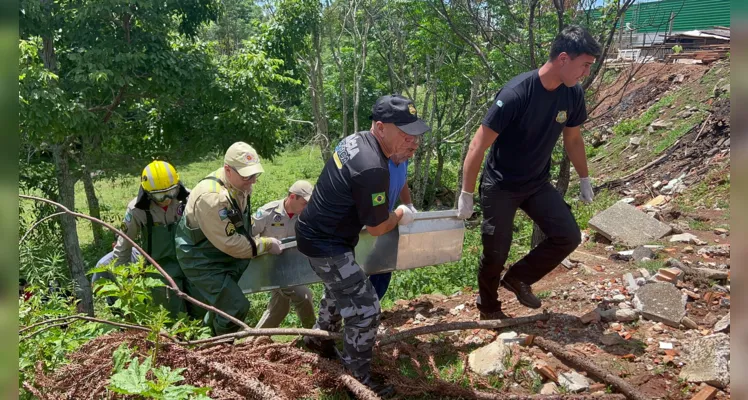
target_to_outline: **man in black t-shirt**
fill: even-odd
[[[464,181],[458,203],[458,215],[464,219],[472,215],[475,183],[486,150],[490,147],[481,178],[479,192],[484,218],[481,228],[483,249],[478,272],[479,293],[477,304],[481,319],[505,319],[498,296],[500,284],[514,293],[521,304],[538,309],[542,302],[531,292],[531,286],[552,270],[579,245],[582,237],[569,207],[561,195],[549,182],[552,150],[562,132],[566,153],[580,177],[581,201],[592,202],[593,193],[588,174],[586,156],[580,126],[587,118],[583,88],[577,82],[589,74],[590,68],[600,54],[600,46],[585,29],[578,26],[569,26],[557,35],[551,47],[550,58],[540,69],[524,73],[511,79],[497,94],[470,145],[464,164]],[[513,219],[519,207],[542,229],[547,238],[515,264],[501,277],[512,240]]]
[[[380,236],[401,225],[413,222],[413,212],[405,204],[390,212],[388,204],[389,178],[388,158],[399,164],[412,156],[420,141],[421,136],[430,129],[418,116],[412,101],[399,95],[379,97],[373,108],[371,130],[356,133],[345,138],[338,144],[319,177],[309,203],[299,217],[296,227],[297,249],[309,258],[311,266],[324,283],[325,291],[315,328],[334,332],[340,330],[341,318],[344,323],[344,350],[340,356],[344,364],[353,376],[380,394],[391,392],[392,388],[373,381],[369,373],[373,346],[379,322],[380,306],[375,290],[362,269],[355,261],[353,252],[363,226],[372,236]],[[305,337],[306,346],[328,357],[335,357],[336,351],[332,340],[323,341],[315,338]]]

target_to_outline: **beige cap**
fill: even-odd
[[[247,177],[264,172],[264,170],[260,163],[260,158],[256,151],[249,145],[243,142],[236,142],[230,146],[225,155],[224,163],[232,167],[243,177]]]
[[[313,186],[310,182],[303,180],[296,181],[290,188],[289,192],[303,197],[307,201],[309,201],[313,191]]]

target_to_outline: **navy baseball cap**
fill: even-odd
[[[374,121],[380,121],[386,123],[393,123],[406,134],[414,136],[419,136],[431,130],[427,124],[417,116],[417,111],[412,100],[400,95],[386,95],[379,98],[374,105],[370,119]]]

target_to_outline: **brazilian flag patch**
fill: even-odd
[[[383,205],[384,204],[386,199],[385,194],[384,192],[382,192],[378,193],[372,194],[372,205],[375,206]]]

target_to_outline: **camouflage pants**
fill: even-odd
[[[314,328],[335,332],[340,331],[342,318],[344,325],[344,349],[341,359],[344,365],[355,378],[362,379],[368,376],[371,363],[373,347],[379,323],[380,305],[376,292],[362,269],[355,261],[353,253],[349,252],[338,256],[327,258],[310,258],[310,265],[323,282],[325,287],[325,292],[320,304],[319,316]]]

